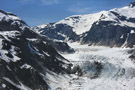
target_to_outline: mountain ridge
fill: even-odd
[[[15,15],[11,13],[10,14],[5,12],[1,10],[0,13],[0,72],[1,70],[0,77],[0,90],[11,90],[9,89],[16,90],[37,90],[35,89],[44,90],[48,90],[49,86],[46,79],[47,75],[53,76],[60,74],[71,73],[70,68],[72,65],[69,61],[59,54],[59,51],[64,52],[72,52],[73,50],[66,44],[62,42],[55,42],[46,37],[39,34],[38,34],[32,30],[31,29],[25,22]]]
[[[62,40],[68,42],[68,41],[73,42],[79,42],[82,44],[96,45],[100,45],[114,47],[114,46],[119,47],[123,46],[125,47],[133,47],[134,44],[132,39],[130,43],[130,39],[128,43],[124,46],[124,42],[125,43],[127,38],[129,37],[127,35],[132,29],[134,32],[135,28],[135,7],[131,7],[131,5],[134,5],[134,3],[133,1],[130,5],[120,8],[115,8],[108,11],[102,11],[98,13],[83,15],[74,15],[66,18],[50,25],[51,24],[49,24],[38,26],[38,29],[34,29],[38,32],[38,30],[40,34],[45,35],[52,39]],[[105,33],[107,34],[104,34],[105,36],[109,35],[114,37],[112,39],[114,40],[110,40],[111,38],[112,37],[100,37],[100,39],[105,38],[102,40],[98,40],[98,42],[94,42],[89,38],[95,38],[94,35],[89,36],[88,32],[89,33],[91,33],[91,30],[92,30],[94,26],[99,27],[97,31],[99,31],[101,35],[100,36],[104,35],[102,34]],[[121,30],[121,33],[117,33],[117,32],[112,30],[118,26]],[[121,41],[120,38],[120,37],[125,34],[126,34],[126,35],[125,39]],[[108,27],[108,29],[104,28],[105,32],[99,29],[103,27]],[[115,41],[115,40],[118,41],[111,45],[108,43],[111,43]],[[113,36],[113,34],[114,33],[119,35]],[[112,34],[108,31],[114,32]],[[103,41],[107,41],[104,45],[104,42]],[[103,25],[99,25],[100,22],[100,24],[102,23],[102,24]],[[109,25],[110,25],[110,27],[111,29],[109,29]],[[125,29],[125,31],[123,30],[122,32],[122,29]],[[70,30],[70,34],[68,33]],[[97,34],[99,33],[95,33],[95,35]],[[128,30],[126,29],[127,27],[128,29]],[[96,32],[94,31],[92,31],[92,32]],[[53,36],[54,34],[55,36],[55,37]],[[108,41],[107,38],[109,39]],[[37,28],[36,26],[35,28]],[[40,28],[41,27],[43,28]]]

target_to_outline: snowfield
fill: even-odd
[[[98,46],[94,46],[80,45],[77,43],[69,43],[70,46],[75,49],[76,53],[72,54],[63,54],[63,56],[71,61],[74,65],[74,66],[79,65],[81,68],[83,72],[83,74],[82,76],[72,75],[57,75],[47,74],[48,78],[49,78],[48,83],[50,85],[50,89],[53,90],[135,90],[135,64],[128,58],[130,55],[128,52],[133,49],[127,48],[113,48]],[[93,62],[97,62],[102,65],[101,71],[100,69],[99,72],[96,71],[98,71],[93,64]],[[97,74],[98,73],[98,76],[92,79],[93,75]],[[54,76],[58,76],[59,77],[54,77]]]
[[[96,22],[97,25],[99,22],[100,21],[112,21],[116,23],[113,25],[127,26],[131,27],[135,27],[135,23],[129,21],[125,21],[124,19],[124,21],[120,19],[115,15],[112,12],[112,11],[118,13],[118,15],[126,17],[126,19],[133,18],[135,18],[135,7],[129,6],[124,6],[126,7],[112,9],[108,11],[103,11],[96,13],[92,14],[80,15],[73,15],[64,19],[59,21],[60,22],[55,23],[54,27],[58,24],[66,24],[72,27],[73,27],[73,31],[78,35],[80,35],[90,30],[93,24]],[[47,25],[45,23],[44,25],[38,26],[39,28],[43,28]],[[119,19],[119,23],[118,21]]]

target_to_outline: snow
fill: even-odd
[[[7,62],[13,61],[14,62],[18,61],[19,59],[20,61],[20,58],[16,56],[15,47],[13,46],[12,45],[10,51],[9,49],[11,56],[12,54],[13,58],[7,57],[7,55],[5,55],[9,52],[6,50],[2,49],[3,44],[2,46],[2,40],[0,40],[0,45],[1,43],[0,48],[0,58],[1,58]]]
[[[57,34],[63,36],[61,37],[65,37],[67,36],[61,33],[57,32]]]
[[[46,81],[49,86],[49,90],[59,90],[58,88],[62,87],[64,88],[60,89],[61,90],[67,90],[68,86],[69,88],[67,80],[71,79],[69,78],[71,77],[65,74],[57,74],[53,72],[49,71],[47,71],[46,75],[41,75],[43,76],[45,81]]]
[[[131,22],[123,21],[120,20],[120,22],[116,21],[119,20],[117,16],[116,16],[112,13],[110,12],[112,11],[116,12],[122,16],[126,16],[128,18],[135,18],[135,7],[132,8],[128,6],[121,8],[110,9],[112,10],[106,11],[102,11],[98,13],[91,14],[81,15],[74,15],[66,18],[56,23],[55,23],[54,27],[57,24],[66,24],[72,27],[73,27],[73,31],[78,35],[82,34],[90,30],[94,22],[96,22],[96,26],[100,20],[103,21],[112,21],[117,22],[113,25],[117,25],[126,26],[124,25],[131,27],[135,27],[135,23]]]
[[[0,35],[4,37],[5,38],[0,38],[0,58],[1,58],[7,62],[13,61],[14,62],[18,61],[19,60],[21,59],[17,56],[16,57],[17,52],[14,50],[18,48],[17,47],[11,46],[10,50],[5,50],[1,48],[3,47],[2,43],[4,39],[8,40],[10,42],[12,41],[8,38],[16,38],[16,36],[20,35],[20,32],[16,31],[0,31]],[[10,53],[13,57],[14,58],[7,57],[6,53],[7,54]],[[6,43],[5,42],[5,44],[6,44]]]
[[[130,6],[126,6],[122,8],[117,8],[119,9],[116,8],[111,10],[114,11],[120,14],[121,15],[126,16],[128,18],[135,18],[135,7],[131,8]]]
[[[93,14],[83,15],[75,15],[65,18],[65,19],[58,22],[55,24],[62,24],[60,23],[65,24],[66,24],[72,27],[73,27],[73,31],[77,34],[79,35],[87,31],[89,31],[92,25],[95,21],[99,20],[100,16],[104,13],[106,13],[106,11],[104,11],[97,13]],[[77,17],[79,18],[76,18]]]
[[[0,58],[1,58],[7,62],[13,61],[11,62],[16,62],[21,59],[17,56],[16,57],[15,47],[13,46],[12,45],[10,51],[9,49],[11,56],[12,54],[13,58],[7,57],[7,55],[5,55],[9,52],[6,50],[2,49],[2,46],[4,45],[0,45]],[[0,44],[2,44],[2,40],[0,40]]]
[[[38,49],[35,47],[31,46],[31,45],[28,41],[28,46],[32,54],[35,54],[40,56],[40,57],[45,59],[44,55],[38,52]]]
[[[6,84],[3,83],[2,86],[4,88],[6,88]]]
[[[121,47],[125,47],[127,43],[129,37],[129,33],[128,32],[127,37],[124,43]]]
[[[2,49],[2,45],[3,47],[2,42],[3,41],[0,37],[0,58],[6,61],[6,62],[10,62],[10,61],[6,55],[4,54],[9,53],[7,51]]]
[[[83,74],[83,76],[77,76],[72,74],[68,76],[64,75],[58,75],[47,73],[46,76],[48,85],[51,87],[51,90],[57,90],[58,88],[61,90],[101,90],[134,90],[135,88],[135,66],[133,62],[128,58],[131,55],[127,52],[133,49],[129,48],[112,48],[99,46],[95,46],[79,45],[79,43],[69,43],[70,46],[75,49],[76,52],[72,54],[62,54],[64,57],[71,61],[74,65],[80,65],[82,70],[86,72],[86,73]],[[92,76],[94,72],[91,68],[89,69],[86,67],[91,67],[91,66],[94,61],[101,63],[103,66],[102,70],[101,68],[101,73],[97,78],[93,79],[91,79],[91,75]]]
[[[8,19],[15,20],[22,20],[18,17],[13,15],[8,15],[8,12],[6,16],[5,14],[0,12],[0,21],[4,18],[6,20],[10,20]]]
[[[43,51],[43,53],[49,57],[51,56],[46,52]]]
[[[25,38],[28,40],[34,42],[35,40],[35,42],[39,39],[33,38]]]
[[[32,54],[33,53],[38,55],[42,55],[32,47],[28,41],[28,46]]]
[[[44,24],[37,26],[37,28],[41,28],[41,29],[46,27],[47,25],[48,24]]]
[[[11,40],[7,38],[17,38],[15,37],[20,35],[22,34],[18,31],[0,31],[0,35],[2,35],[6,40],[10,41]]]
[[[22,70],[23,68],[27,69],[32,68],[31,65],[25,64],[20,67]]]
[[[14,21],[10,24],[13,25],[16,23],[19,23],[17,24],[21,26],[20,27],[23,31],[27,26],[27,28],[31,28],[25,24],[20,22],[22,20],[20,18],[14,15],[11,14],[13,13],[9,13],[5,14],[1,12],[0,13],[0,21],[5,20],[3,21],[7,21],[11,20]]]
[[[123,39],[123,35],[122,34],[120,38]]]
[[[135,23],[124,21],[120,21],[120,23],[116,23],[116,25],[125,26],[125,25],[131,27],[135,27]]]
[[[133,30],[130,31],[131,34],[135,33],[135,31]]]
[[[44,41],[42,42],[46,45],[48,43]]]
[[[7,69],[10,71],[11,71],[11,67],[10,69],[8,65],[6,65]]]
[[[98,25],[100,21],[111,21],[115,22],[111,24],[115,25],[126,26],[132,27],[134,28],[135,27],[135,23],[128,21],[122,21],[116,16],[112,13],[110,12],[113,11],[117,13],[121,16],[125,16],[127,20],[128,19],[131,18],[135,18],[135,7],[127,6],[125,7],[112,9],[108,11],[102,11],[97,13],[82,15],[75,15],[71,16],[59,21],[53,25],[53,27],[54,29],[56,25],[59,24],[66,24],[72,27],[74,32],[78,35],[80,35],[90,30],[93,24],[96,23],[96,25]],[[46,27],[47,25],[48,24],[44,24],[36,27],[41,29]],[[67,37],[63,34],[59,33],[58,34],[64,37]],[[38,33],[42,32],[42,30],[38,32]],[[38,30],[39,29],[35,30],[38,31]],[[117,21],[118,20],[120,21]]]
[[[13,62],[17,62],[17,61],[21,59],[17,56],[16,57],[17,54],[15,50],[15,47],[13,46],[11,46],[10,53],[12,54],[13,58],[11,59]]]
[[[4,81],[5,80],[17,88],[21,90],[33,90],[31,89],[19,82],[21,84],[19,85],[17,84],[12,81],[8,78],[7,77],[3,77]]]

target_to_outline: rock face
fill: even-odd
[[[47,90],[48,88],[49,87],[44,79],[44,78],[48,72],[59,73],[69,73],[70,71],[70,69],[69,69],[71,65],[68,60],[64,59],[56,50],[55,48],[59,49],[59,47],[53,47],[54,44],[58,44],[32,31],[26,23],[15,15],[6,12],[1,10],[0,13],[0,72],[1,70],[0,77],[0,90],[11,90],[9,89],[16,90]],[[52,44],[53,42],[53,46]]]
[[[135,43],[135,38],[134,40],[135,35],[134,31],[135,28],[133,28],[125,26],[116,25],[115,27],[113,24],[115,22],[107,21],[109,22],[105,21],[100,21],[97,26],[96,23],[94,23],[90,31],[87,32],[87,36],[83,38],[82,43],[86,43],[90,45],[97,45],[108,46],[112,47],[116,46],[119,47],[124,46],[129,47],[133,47],[133,46]]]
[[[134,44],[135,46],[135,38],[134,40],[135,34],[135,17],[131,15],[133,14],[131,12],[133,12],[135,11],[135,9],[132,4],[132,8],[131,6],[132,2],[129,6],[119,9],[116,9],[110,10],[108,15],[111,15],[108,17],[112,19],[109,20],[108,18],[105,14],[101,15],[100,19],[98,19],[100,20],[94,23],[93,24],[91,28],[87,33],[86,31],[85,35],[87,36],[83,37],[82,43],[88,43],[90,45],[100,45],[114,47],[112,46],[122,47],[120,46],[129,47],[133,47]],[[135,13],[133,13],[134,15]],[[125,13],[126,12],[128,13]]]
[[[134,6],[135,8],[135,2],[131,2],[129,6],[133,8]]]
[[[79,40],[79,36],[74,32],[72,31],[72,27],[66,24],[62,24],[48,23],[50,24],[46,24],[44,27],[40,28],[42,27],[35,27],[35,30],[38,30],[40,34],[48,36],[50,39],[53,39],[65,41],[69,40],[74,41],[78,41]]]
[[[117,47],[133,47],[134,44],[135,46],[135,32],[134,34],[135,28],[135,2],[131,2],[129,5],[121,8],[118,8],[112,9],[108,11],[102,11],[98,13],[93,14],[81,15],[74,15],[66,18],[58,22],[51,24],[36,26],[39,28],[35,30],[39,32],[39,33],[43,35],[47,35],[50,38],[60,40],[70,41],[70,40],[74,41],[78,41],[82,43],[80,44],[98,45],[108,46],[112,47],[116,46]]]

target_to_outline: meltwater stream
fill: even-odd
[[[83,74],[82,76],[72,76],[73,78],[69,80],[65,80],[65,84],[64,82],[61,83],[64,84],[61,88],[57,89],[60,90],[135,90],[135,63],[134,63],[129,59],[129,55],[127,52],[132,49],[117,48],[101,47],[94,46],[80,45],[77,43],[71,43],[73,44],[68,44],[73,48],[74,48],[76,52],[73,54],[63,54],[64,57],[71,61],[74,65],[74,66],[79,65],[82,70]],[[70,83],[67,83],[68,82]]]

